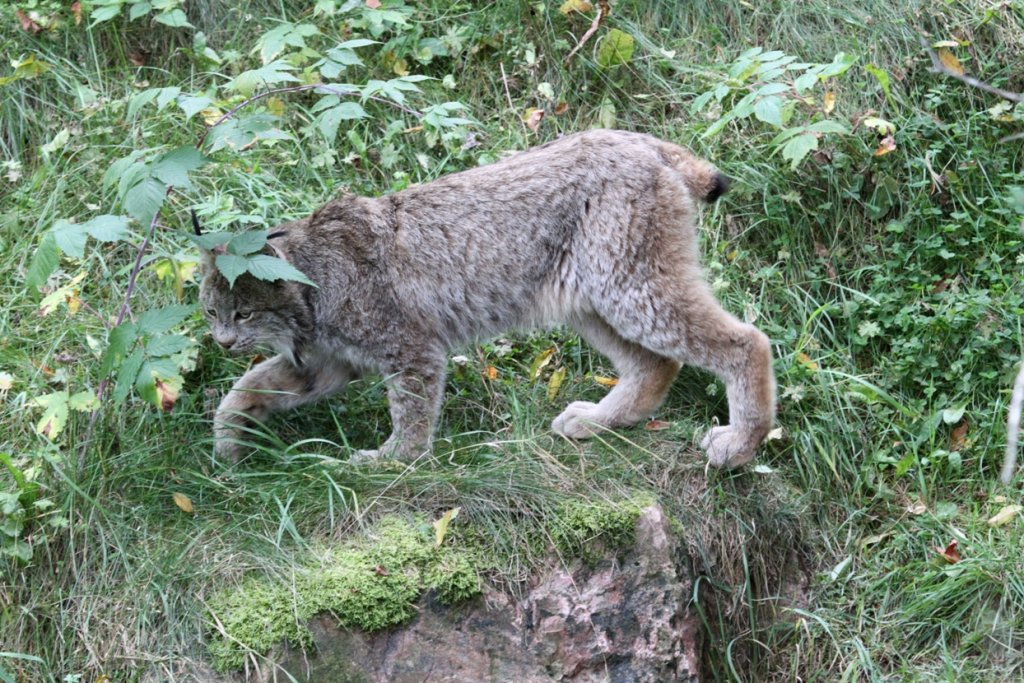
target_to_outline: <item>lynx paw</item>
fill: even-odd
[[[757,441],[751,438],[747,432],[732,426],[713,427],[704,437],[701,442],[701,447],[706,453],[710,464],[717,468],[734,468],[742,466],[752,460],[756,451]]]
[[[574,439],[586,439],[609,429],[603,424],[598,405],[590,402],[577,401],[568,405],[566,409],[553,421],[552,426],[553,431],[562,436]]]
[[[421,457],[429,452],[430,448],[425,446],[417,447],[407,447],[395,438],[391,437],[383,443],[379,449],[356,450],[349,459],[350,464],[371,464],[391,461],[396,462],[411,462]]]
[[[241,435],[233,430],[219,431],[215,436],[214,455],[218,458],[232,464],[236,463],[249,451],[248,447],[237,441]]]

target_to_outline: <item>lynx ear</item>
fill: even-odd
[[[291,264],[291,259],[290,259],[277,238],[282,237],[287,234],[286,231],[271,232],[268,236],[267,241],[262,250],[263,254],[279,258]]]

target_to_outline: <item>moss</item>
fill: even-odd
[[[563,504],[551,524],[551,536],[558,551],[565,557],[580,557],[589,563],[596,562],[607,548],[618,549],[631,545],[635,537],[635,524],[643,509],[656,502],[648,493],[638,495],[618,501],[607,501],[593,502],[576,500]]]
[[[217,593],[209,602],[214,624],[220,623],[222,628],[212,628],[208,647],[216,669],[225,671],[241,667],[248,652],[264,653],[283,641],[306,648],[313,642],[306,623],[318,613],[331,612],[344,627],[373,631],[407,622],[416,614],[415,603],[426,589],[435,589],[444,604],[451,604],[478,594],[481,588],[478,572],[469,554],[451,545],[436,549],[430,525],[421,519],[411,521],[398,517],[382,519],[366,538],[324,553],[317,563],[300,569],[291,587],[264,577],[247,579],[241,586]]]

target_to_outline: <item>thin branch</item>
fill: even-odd
[[[1013,476],[1016,466],[1022,407],[1024,407],[1024,362],[1017,375],[1008,412],[1007,433],[1007,447],[1000,479],[1005,484],[1009,484]]]
[[[606,3],[601,3],[597,13],[589,29],[584,33],[579,42],[570,52],[564,60],[567,64],[571,59],[584,45],[589,39],[598,29],[606,14]]]
[[[931,72],[944,74],[970,86],[1015,102],[1024,102],[1024,94],[1017,93],[999,88],[973,77],[954,71],[942,63],[936,52],[929,46],[926,40],[922,37],[920,41],[930,58],[932,63]]]

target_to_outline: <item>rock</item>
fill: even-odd
[[[699,681],[700,627],[689,603],[693,585],[686,560],[661,508],[654,504],[640,512],[633,547],[607,552],[594,564],[577,561],[565,568],[554,564],[540,575],[519,601],[491,589],[481,597],[461,606],[447,607],[429,595],[418,603],[419,614],[405,626],[374,633],[340,629],[329,615],[320,615],[310,625],[315,645],[309,653],[286,647],[276,657],[276,680],[283,680],[281,668],[300,681],[395,683],[573,682],[658,683]],[[264,680],[274,680],[274,667],[265,667]]]

